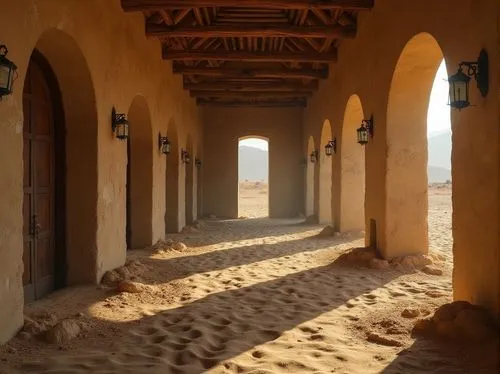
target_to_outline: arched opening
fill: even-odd
[[[190,162],[185,165],[186,174],[185,177],[185,222],[187,226],[193,223],[195,218],[195,214],[194,210],[195,206],[195,202],[194,181],[195,177],[194,173],[195,169],[195,163],[194,150],[191,137],[192,136],[188,135],[186,145],[186,149],[189,154],[191,158]]]
[[[315,191],[314,193],[315,185],[315,163],[312,162],[311,158],[311,154],[316,150],[313,136],[310,136],[308,142],[306,161],[306,205],[305,209],[306,217],[315,216],[315,209],[314,205],[315,199]]]
[[[179,192],[180,174],[179,176],[180,153],[177,130],[175,123],[171,122],[169,125],[167,132],[167,136],[171,144],[171,149],[170,153],[166,158],[166,199],[165,222],[166,233],[178,233],[182,228],[180,227],[179,208]]]
[[[77,283],[97,282],[97,247],[96,242],[97,222],[97,116],[92,79],[85,58],[74,40],[66,34],[57,30],[49,30],[42,35],[35,47],[30,60],[24,84],[23,110],[24,114],[24,190],[23,209],[24,225],[23,282],[26,301],[41,298],[54,289]]]
[[[441,48],[433,36],[427,33],[421,33],[412,38],[407,44],[401,54],[395,69],[390,90],[387,117],[387,163],[386,186],[386,235],[383,255],[388,258],[410,254],[427,253],[429,246],[428,223],[428,178],[427,171],[428,157],[427,124],[431,92],[438,69],[444,58]]]
[[[129,126],[129,138],[127,144],[127,172],[126,207],[127,213],[126,224],[127,248],[142,248],[151,245],[153,240],[152,236],[153,234],[152,221],[153,213],[153,149],[151,121],[149,108],[146,99],[142,96],[137,96],[133,101],[128,112]]]
[[[238,176],[239,181],[238,196],[238,217],[254,218],[269,217],[269,211],[269,140],[265,137],[248,137],[240,138],[238,145]]]
[[[352,95],[347,102],[343,120],[341,144],[341,189],[340,212],[340,227],[338,228],[341,232],[358,231],[365,229],[365,216],[364,212],[365,208],[365,149],[357,143],[357,134],[356,132],[365,116],[363,110],[360,98],[356,95]]]
[[[332,224],[332,156],[328,156],[325,151],[325,147],[329,142],[333,140],[331,124],[329,120],[325,120],[322,128],[320,146],[319,152],[320,170],[319,193],[319,223],[324,224]]]

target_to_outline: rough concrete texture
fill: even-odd
[[[134,118],[132,103],[137,96],[142,96],[147,103],[152,130],[141,139],[148,151],[145,161],[148,191],[147,216],[147,234],[140,242],[154,242],[165,235],[165,156],[159,153],[157,144],[159,131],[166,133],[169,127],[176,126],[179,144],[184,144],[189,132],[195,148],[200,146],[199,111],[194,102],[183,90],[181,78],[172,74],[171,65],[161,59],[161,43],[147,40],[144,34],[144,20],[142,14],[124,14],[119,1],[39,0],[22,0],[8,3],[8,10],[0,13],[0,35],[9,48],[9,58],[17,64],[19,76],[13,95],[6,98],[0,105],[0,147],[2,154],[0,161],[2,198],[0,202],[0,296],[2,304],[0,311],[0,343],[11,337],[22,324],[23,291],[21,281],[23,270],[22,258],[23,246],[22,232],[23,138],[22,130],[23,118],[23,82],[32,51],[36,48],[46,57],[57,77],[62,95],[65,117],[67,150],[67,226],[68,283],[98,282],[105,271],[122,265],[125,260],[126,174],[127,158],[126,143],[114,139],[110,125],[111,110],[114,105],[118,112],[130,113]],[[184,206],[184,178],[176,178],[182,186],[178,191],[179,206]],[[184,214],[182,209],[178,226],[183,226]]]
[[[465,110],[452,112],[453,148],[452,157],[453,197],[454,277],[454,298],[485,306],[496,315],[500,315],[500,209],[498,205],[500,186],[500,127],[499,82],[500,64],[498,43],[500,31],[499,23],[500,3],[490,0],[479,0],[401,2],[397,0],[377,1],[373,11],[359,14],[357,39],[342,42],[339,48],[339,62],[330,66],[330,77],[310,101],[304,115],[304,129],[303,148],[305,152],[309,136],[320,139],[321,127],[325,119],[330,120],[341,146],[344,144],[343,119],[348,100],[354,94],[359,95],[366,118],[373,114],[375,122],[375,136],[366,147],[365,227],[367,244],[374,235],[369,231],[376,227],[377,246],[387,260],[410,253],[427,253],[427,199],[425,171],[426,154],[425,149],[426,118],[430,89],[440,58],[444,57],[450,74],[456,72],[460,61],[476,59],[481,49],[487,49],[490,59],[490,94],[483,99],[472,81],[471,88],[471,101],[475,106]],[[334,171],[340,170],[342,157],[336,157],[334,161],[332,205],[335,223],[341,215],[337,210],[341,200],[341,174]],[[454,28],[447,27],[443,20],[449,17],[452,8]],[[372,218],[377,225],[369,225]],[[424,30],[429,34],[420,34]]]
[[[286,217],[296,217],[303,209],[303,166],[301,162],[303,155],[301,147],[302,132],[301,123],[302,109],[226,108],[206,108],[203,113],[205,130],[204,143],[205,161],[202,168],[204,188],[204,211],[206,215],[213,214],[219,217],[238,218],[238,143],[241,138],[252,136],[262,137],[269,140],[269,213],[271,218]]]

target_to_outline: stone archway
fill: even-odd
[[[132,102],[128,112],[129,126],[129,137],[127,145],[127,220],[127,248],[141,248],[152,245],[153,237],[153,224],[152,220],[153,214],[153,148],[151,119],[149,107],[146,99],[142,96],[136,96]]]
[[[409,254],[424,253],[428,252],[428,188],[427,165],[427,116],[431,92],[438,67],[443,59],[443,53],[436,39],[428,33],[422,33],[413,37],[405,46],[400,56],[394,71],[388,100],[386,137],[387,147],[386,203],[386,228],[385,246],[382,250],[383,255],[388,258]]]
[[[325,152],[325,147],[333,138],[331,125],[329,120],[325,120],[322,127],[319,155],[320,168],[319,189],[319,223],[324,224],[331,224],[332,222],[332,156],[327,156]]]
[[[188,135],[186,143],[186,149],[189,154],[191,158],[190,162],[187,164],[185,164],[185,224],[189,225],[193,223],[195,219],[195,214],[194,210],[195,204],[195,194],[194,190],[195,182],[195,174],[194,176],[195,168],[195,158],[192,137]]]
[[[315,163],[311,163],[310,157],[311,153],[316,150],[314,139],[311,135],[308,141],[306,160],[306,205],[305,209],[306,217],[309,217],[315,215],[315,173],[316,167]]]
[[[365,151],[363,147],[357,143],[357,131],[364,117],[363,109],[360,98],[356,95],[352,95],[347,102],[343,121],[342,130],[340,162],[341,167],[340,222],[339,230],[343,232],[364,230],[365,225],[364,211],[365,209]]]
[[[85,57],[74,39],[60,30],[50,29],[42,34],[35,46],[36,52],[43,56],[53,73],[59,87],[63,113],[61,119],[64,123],[65,136],[62,140],[63,152],[57,154],[64,157],[64,180],[53,193],[65,195],[61,203],[54,210],[63,212],[64,222],[58,221],[56,214],[56,230],[60,229],[56,237],[56,245],[63,246],[65,255],[64,262],[59,265],[65,267],[64,279],[60,279],[57,283],[61,286],[81,283],[98,282],[97,265],[98,261],[97,238],[98,216],[97,212],[98,194],[98,154],[97,150],[98,122],[95,93],[91,74]]]
[[[177,233],[182,229],[181,224],[179,208],[179,184],[181,180],[180,173],[180,152],[178,136],[176,124],[172,121],[169,124],[167,132],[167,136],[171,144],[171,151],[166,157],[166,199],[165,222],[165,228],[167,233]]]

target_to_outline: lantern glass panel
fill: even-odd
[[[357,130],[358,142],[358,143],[363,145],[368,143],[368,132],[367,128],[363,126]]]
[[[1,90],[6,93],[11,91],[12,80],[11,75],[11,71],[10,67],[4,65],[0,65],[0,90]]]
[[[328,156],[332,156],[333,151],[333,147],[331,143],[328,143],[325,147],[325,154]]]
[[[171,153],[170,152],[170,143],[168,141],[164,141],[162,144],[162,153],[167,154]]]
[[[128,124],[126,123],[118,123],[116,129],[116,135],[118,139],[127,139],[128,137]]]

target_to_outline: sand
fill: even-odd
[[[24,340],[19,337],[0,349],[0,373],[340,373],[497,373],[489,358],[496,346],[475,344],[474,348],[410,336],[415,320],[430,315],[438,306],[451,301],[451,211],[449,187],[433,190],[430,196],[430,233],[434,266],[444,271],[442,276],[432,276],[419,271],[407,272],[392,268],[381,270],[339,263],[338,257],[352,248],[364,245],[362,238],[346,234],[326,239],[316,236],[323,227],[306,225],[298,220],[241,219],[225,221],[209,218],[198,231],[171,236],[172,240],[185,242],[187,248],[159,250],[149,249],[129,252],[135,280],[142,285],[140,293],[119,293],[106,286],[89,286],[63,290],[26,307],[26,314],[36,319],[50,318],[55,320],[71,317],[81,326],[80,336],[66,343],[50,344],[39,338]],[[264,195],[252,190],[244,209],[255,205]],[[263,212],[250,210],[245,213],[257,216]]]

